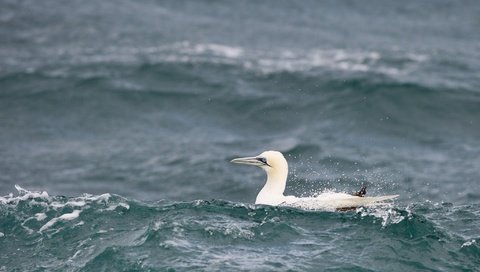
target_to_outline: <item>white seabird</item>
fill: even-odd
[[[352,195],[344,193],[326,192],[314,197],[308,197],[300,198],[293,196],[285,196],[284,192],[286,185],[288,173],[288,164],[282,153],[275,151],[266,151],[257,156],[232,159],[231,163],[235,163],[258,166],[264,170],[267,174],[267,180],[264,186],[258,194],[256,198],[255,204],[260,204],[276,206],[279,205],[286,205],[317,209],[335,209],[340,210],[353,209],[362,206],[369,206],[383,204],[382,201],[390,200],[399,196],[397,195],[392,195],[372,197],[364,197],[365,191],[364,187],[359,193]]]

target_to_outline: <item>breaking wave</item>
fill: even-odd
[[[371,245],[369,251],[383,252],[380,256],[405,268],[429,268],[449,267],[455,269],[468,269],[478,266],[480,253],[476,236],[465,240],[439,224],[443,220],[431,219],[432,214],[438,216],[450,209],[469,217],[473,207],[452,208],[451,204],[434,205],[428,204],[411,205],[406,208],[389,207],[385,208],[360,208],[352,212],[307,211],[293,208],[262,206],[218,200],[200,200],[189,202],[178,202],[162,201],[145,203],[110,194],[94,195],[87,194],[77,197],[50,196],[47,192],[32,192],[17,186],[18,193],[0,197],[0,244],[2,248],[19,248],[3,252],[1,257],[4,270],[34,270],[38,269],[76,271],[93,269],[103,271],[114,269],[148,271],[152,269],[220,269],[228,267],[236,267],[244,269],[300,268],[312,259],[332,264],[358,266],[358,262],[329,259],[333,255],[354,256],[364,250],[354,246],[357,240]],[[434,257],[431,262],[419,261],[422,251],[430,251]],[[368,257],[361,261],[375,267],[375,257]],[[349,243],[351,252],[337,252],[338,249],[344,248]],[[289,244],[291,248],[286,252],[282,250],[284,244]],[[31,260],[32,253],[37,257]]]

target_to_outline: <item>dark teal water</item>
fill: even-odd
[[[217,200],[200,200],[189,202],[160,201],[148,204],[109,194],[74,197],[51,197],[45,192],[31,192],[20,189],[19,195],[0,198],[3,235],[1,260],[4,270],[35,271],[140,271],[163,270],[309,270],[382,271],[386,270],[401,271],[474,271],[480,263],[480,249],[475,239],[466,241],[464,237],[473,235],[478,240],[479,205],[454,205],[450,203],[434,204],[430,202],[411,204],[404,208],[389,207],[374,209],[359,209],[355,212],[336,212],[306,211],[284,207],[272,207]]]
[[[480,264],[480,37],[480,4],[475,1],[368,1],[299,1],[248,1],[6,1],[0,1],[0,197],[0,271],[155,271],[159,270],[364,271],[475,271]],[[291,165],[287,193],[306,197],[327,189],[352,193],[365,183],[369,195],[400,194],[400,198],[390,207],[338,213],[257,206],[252,205],[265,177],[261,170],[230,165],[230,158],[253,155],[271,149],[282,151]]]

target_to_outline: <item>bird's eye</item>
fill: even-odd
[[[258,158],[258,161],[263,162],[261,163],[267,164],[267,162],[266,158],[260,157],[262,158]]]

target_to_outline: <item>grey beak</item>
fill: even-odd
[[[233,163],[249,165],[260,166],[262,166],[266,164],[260,160],[262,158],[254,157],[245,157],[241,158],[236,158],[230,161]]]

